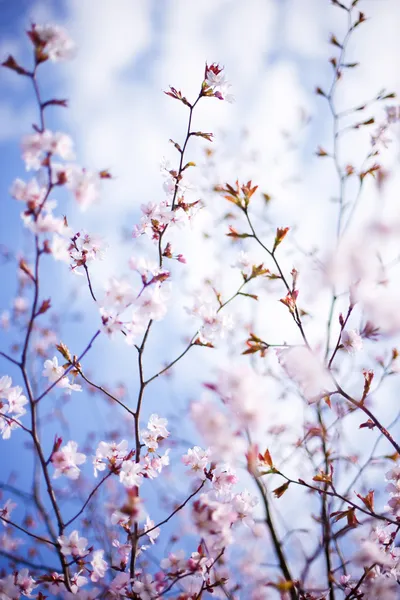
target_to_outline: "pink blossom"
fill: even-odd
[[[198,295],[195,300],[193,307],[191,309],[187,309],[188,313],[200,318],[202,322],[199,332],[199,338],[201,342],[205,344],[209,343],[212,344],[220,339],[224,338],[227,332],[233,328],[233,320],[231,316],[220,311],[215,299],[205,296]]]
[[[233,366],[228,369],[221,369],[218,374],[218,380],[215,386],[215,390],[220,396],[222,400],[231,410],[238,420],[241,426],[257,428],[263,416],[263,412],[265,409],[265,403],[266,393],[264,381],[249,367],[239,367]]]
[[[177,573],[184,570],[186,565],[185,554],[184,550],[180,550],[175,553],[170,553],[167,558],[162,559],[160,563],[161,568],[171,573]]]
[[[99,310],[101,316],[102,324],[102,331],[111,337],[115,332],[121,332],[124,327],[124,323],[120,319],[116,310],[111,310],[101,307]]]
[[[391,566],[393,563],[393,561],[389,554],[382,550],[382,548],[376,543],[370,540],[364,540],[361,544],[358,550],[353,558],[354,562],[359,565],[368,567],[375,563],[386,566]]]
[[[47,212],[44,210],[35,218],[32,213],[28,214],[22,213],[21,216],[24,226],[28,229],[33,233],[37,234],[48,233],[57,233],[62,235],[64,231],[65,227],[63,219],[55,217],[49,212]]]
[[[23,416],[26,412],[25,406],[28,402],[27,398],[22,393],[22,388],[19,386],[11,387],[12,381],[9,376],[4,376],[0,378],[0,432],[4,440],[5,439],[9,439],[11,435],[11,431],[19,427],[19,417]],[[6,415],[11,415],[9,420]],[[5,400],[7,402],[1,402],[1,399]]]
[[[118,444],[114,442],[108,443],[103,441],[99,443],[94,459],[93,457],[94,473],[95,477],[97,477],[98,471],[104,471],[107,467],[115,469],[119,469],[124,459],[128,453],[128,443],[125,439]]]
[[[108,568],[108,564],[103,558],[104,550],[100,549],[93,552],[93,558],[90,564],[92,565],[93,571],[91,575],[91,579],[94,583],[98,581],[105,576],[105,574]]]
[[[53,453],[51,457],[51,461],[55,469],[53,477],[57,478],[63,475],[75,481],[79,477],[80,471],[77,465],[83,464],[86,460],[86,456],[82,453],[77,452],[78,444],[74,441],[70,441],[59,450]]]
[[[71,383],[67,376],[63,376],[65,371],[64,367],[58,364],[58,359],[55,355],[51,360],[49,359],[45,361],[44,366],[42,373],[43,376],[49,379],[50,383],[54,383],[57,382],[57,387],[63,388],[67,390],[67,393],[71,393],[71,391],[83,391],[80,385],[73,383]]]
[[[44,368],[42,372],[43,376],[49,379],[52,383],[63,377],[64,371],[64,367],[59,365],[57,356],[52,359],[46,360],[44,364]]]
[[[64,535],[57,538],[61,548],[61,551],[65,556],[72,555],[74,558],[84,556],[86,552],[86,549],[88,541],[86,538],[80,537],[78,531],[74,529],[69,536]]]
[[[147,516],[146,522],[145,522],[144,526],[144,530],[149,538],[152,545],[153,544],[154,544],[156,539],[159,537],[160,533],[160,527],[154,528],[155,523]]]
[[[26,413],[26,409],[24,407],[28,402],[27,398],[22,393],[22,389],[20,386],[16,386],[9,389],[7,396],[8,406],[8,413],[13,413],[16,417],[20,417]]]
[[[242,456],[246,448],[246,444],[244,440],[235,429],[231,418],[219,409],[214,402],[205,398],[191,404],[191,417],[197,428],[212,451],[212,459],[233,462],[235,458]]]
[[[32,597],[32,593],[34,589],[38,585],[33,578],[29,574],[29,570],[25,568],[18,572],[16,576],[16,580],[15,582],[17,586],[19,586],[20,590],[23,595],[28,597]]]
[[[10,324],[10,314],[8,310],[5,310],[0,313],[0,328],[6,330],[9,328]]]
[[[0,508],[0,519],[5,519],[9,520],[11,516],[12,511],[16,508],[17,505],[9,499],[9,501],[8,499],[3,507],[4,508]],[[7,524],[3,521],[2,520],[3,526]]]
[[[77,572],[79,573],[75,573],[71,579],[71,589],[74,596],[80,598],[82,593],[79,589],[81,587],[87,584],[88,583],[88,579],[82,575],[81,576],[82,571]],[[88,596],[86,592],[83,592],[84,596],[85,599]]]
[[[218,500],[210,494],[203,493],[193,504],[192,509],[192,517],[195,525],[200,535],[203,536],[210,548],[216,550],[228,545],[233,542],[232,530],[232,526],[237,518],[237,514],[229,502],[225,503]]]
[[[66,60],[68,60],[73,57],[75,49],[75,44],[68,35],[65,29],[57,25],[44,24],[46,25],[34,25],[33,30],[37,35],[43,45],[43,51],[51,61],[56,62]]]
[[[52,132],[47,130],[41,133],[37,132],[25,136],[22,140],[22,157],[25,162],[27,170],[39,170],[46,153],[57,155],[66,161],[74,159],[72,139],[66,134],[59,132]]]
[[[35,208],[42,203],[45,197],[46,191],[46,187],[40,187],[36,179],[33,179],[27,183],[26,183],[20,179],[16,179],[13,184],[10,190],[10,193],[16,200],[24,202]]]
[[[237,257],[236,261],[233,266],[236,267],[240,268],[241,271],[244,277],[247,279],[251,276],[253,268],[253,266],[248,254],[243,251],[241,251]]]
[[[210,449],[204,450],[200,446],[196,446],[188,449],[187,453],[183,455],[182,460],[185,465],[190,467],[189,473],[199,475],[203,478],[205,478],[204,472],[207,466],[210,461]]]
[[[163,319],[167,311],[167,307],[166,303],[169,295],[169,289],[166,283],[162,286],[159,282],[146,287],[135,302],[136,309],[144,320],[154,320],[158,321]]]
[[[27,311],[29,304],[28,306],[28,301],[25,297],[21,296],[17,296],[14,300],[13,305],[14,310],[18,313],[23,313]]]
[[[136,295],[130,283],[127,280],[114,277],[108,280],[106,287],[105,296],[103,303],[104,307],[110,307],[121,311],[128,307],[136,299]]]
[[[112,595],[118,597],[125,596],[128,592],[128,586],[131,582],[129,573],[123,572],[119,572],[116,576],[111,583],[108,591]]]
[[[246,489],[244,491],[238,494],[234,495],[231,501],[233,507],[237,513],[237,518],[246,525],[250,526],[254,524],[253,513],[255,508],[259,502],[257,497],[253,496]]]
[[[125,487],[130,488],[141,485],[143,478],[142,470],[142,466],[138,463],[128,460],[123,461],[120,473],[120,481]]]
[[[0,378],[0,398],[7,398],[12,384],[12,378],[6,375]]]
[[[313,402],[321,398],[328,389],[331,384],[328,375],[323,366],[316,356],[306,346],[297,346],[291,348],[277,351],[278,358],[281,365],[289,377],[297,384],[308,401]]]
[[[214,62],[211,66],[206,65],[205,78],[205,82],[209,87],[213,89],[214,96],[222,100],[225,100],[231,103],[234,102],[234,96],[228,92],[228,91],[231,86],[227,81],[223,72],[223,68],[222,68]]]
[[[157,581],[153,581],[153,579],[151,575],[148,574],[143,576],[141,580],[135,580],[132,589],[138,595],[141,600],[151,600],[159,597],[159,590],[158,586]]]
[[[234,470],[229,465],[223,464],[219,464],[212,470],[212,484],[215,491],[219,494],[226,495],[231,493],[232,487],[238,482],[238,478],[236,475]]]
[[[342,344],[349,354],[354,354],[359,351],[363,349],[363,341],[361,337],[358,332],[359,331],[353,330],[346,330],[342,332],[341,339]]]
[[[117,549],[117,553],[119,557],[121,567],[125,566],[127,564],[132,548],[130,544],[121,544],[118,539],[114,539],[112,543],[113,546]]]
[[[16,584],[14,575],[8,575],[8,576],[0,580],[0,600],[19,600],[21,591],[19,587]]]
[[[84,211],[99,200],[99,184],[100,180],[98,174],[85,170],[75,165],[73,166],[69,166],[66,170],[67,183],[66,184],[67,188],[71,190],[74,196],[76,201],[83,211]]]
[[[167,429],[168,420],[158,416],[158,414],[152,414],[149,419],[148,424],[148,430],[152,431],[162,438],[166,438],[171,434]]]
[[[156,478],[161,472],[164,466],[168,466],[170,462],[169,455],[169,449],[167,449],[164,454],[165,455],[160,456],[153,454],[148,454],[144,457],[143,468],[143,473],[147,478],[152,479]]]

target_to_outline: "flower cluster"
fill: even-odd
[[[78,384],[71,382],[67,375],[65,375],[66,367],[58,364],[58,359],[56,356],[51,359],[46,360],[44,364],[44,368],[42,372],[43,377],[47,378],[51,384],[55,384],[59,387],[65,389],[67,393],[71,393],[73,391],[82,391],[82,387]]]
[[[19,418],[26,413],[26,409],[24,407],[28,402],[27,398],[22,393],[22,388],[19,386],[12,386],[12,379],[8,376],[2,376],[0,379],[0,432],[4,440],[5,439],[9,439],[12,430],[19,427]]]
[[[36,61],[43,62],[48,59],[55,62],[71,59],[74,55],[75,45],[64,29],[57,25],[51,24],[39,25],[33,24],[31,28],[27,33],[34,45],[36,53]]]
[[[74,441],[69,441],[65,446],[58,448],[61,440],[56,444],[56,448],[51,455],[51,461],[55,469],[53,477],[57,478],[63,475],[75,481],[80,476],[80,470],[78,466],[86,462],[86,457],[83,453],[77,452],[78,444]]]
[[[220,307],[215,298],[208,294],[197,294],[192,307],[186,309],[188,313],[200,319],[202,323],[199,330],[198,340],[201,344],[208,345],[212,345],[225,337],[227,332],[233,329],[233,317],[220,310]]]
[[[25,568],[12,575],[9,575],[2,579],[0,579],[0,597],[9,600],[18,600],[21,596],[32,597],[32,593],[37,586],[38,585],[32,576],[29,575],[29,570]]]
[[[228,91],[231,86],[226,79],[223,69],[224,68],[219,65],[215,63],[208,65],[206,63],[204,80],[205,88],[206,92],[211,90],[213,96],[221,100],[225,100],[230,103],[234,102],[234,96],[228,92]]]
[[[150,203],[141,205],[141,209],[143,214],[139,224],[134,226],[133,233],[133,237],[135,238],[145,234],[155,242],[158,242],[168,227],[172,226],[183,227],[188,224],[196,212],[196,207],[197,203],[193,204],[186,204],[183,202],[177,202],[174,208],[169,200],[163,200],[158,204]]]
[[[168,272],[163,272],[161,276],[153,276],[150,282],[146,282],[138,293],[126,279],[111,278],[108,282],[100,311],[104,333],[110,336],[116,332],[123,332],[127,343],[131,345],[144,333],[150,320],[158,321],[163,319],[167,311],[167,300],[169,296],[169,286],[161,283],[168,277]],[[129,315],[126,314],[129,308]]]

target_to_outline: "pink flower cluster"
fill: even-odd
[[[0,432],[3,439],[9,439],[11,435],[11,431],[19,427],[20,419],[26,412],[25,406],[28,402],[27,398],[22,393],[22,388],[19,386],[12,386],[12,379],[8,376],[2,376],[0,379]]]

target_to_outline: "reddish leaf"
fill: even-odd
[[[51,299],[46,299],[48,300],[44,300],[39,308],[37,314],[36,312],[36,316],[43,314],[50,308],[51,304]]]
[[[274,494],[276,498],[280,498],[287,490],[290,484],[290,482],[289,481],[285,482],[285,483],[274,490],[273,489],[273,494]]]
[[[9,55],[7,59],[3,62],[2,61],[1,65],[12,70],[21,75],[29,75],[31,74],[18,64],[12,55]]]
[[[357,497],[361,499],[365,506],[372,512],[374,512],[374,490],[370,490],[367,495],[363,497],[363,496],[357,493],[356,492]]]
[[[367,428],[372,429],[376,426],[372,420],[370,419],[368,419],[368,420],[360,425],[359,428]]]

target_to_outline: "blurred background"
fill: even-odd
[[[31,23],[56,23],[65,27],[77,45],[76,57],[69,63],[44,64],[38,78],[45,97],[68,98],[68,109],[56,108],[49,110],[49,128],[72,135],[78,164],[93,170],[108,169],[114,178],[103,184],[100,202],[83,213],[68,196],[60,195],[58,208],[75,231],[82,229],[102,235],[109,245],[105,260],[93,266],[92,279],[99,298],[109,276],[129,276],[128,258],[142,254],[157,260],[157,247],[148,239],[132,240],[132,230],[141,217],[140,204],[160,201],[165,197],[160,163],[164,157],[176,168],[179,156],[168,139],[183,143],[187,125],[187,108],[163,94],[170,84],[194,100],[203,81],[205,62],[223,65],[236,101],[233,105],[212,98],[200,102],[194,113],[193,129],[214,133],[213,143],[197,138],[190,141],[186,156],[198,166],[188,174],[190,202],[201,198],[204,207],[190,229],[176,236],[175,247],[188,261],[172,265],[174,289],[167,318],[152,329],[145,361],[146,374],[150,376],[180,353],[198,325],[184,310],[209,278],[227,298],[242,283],[239,271],[231,268],[241,248],[247,250],[258,264],[266,259],[256,250],[241,242],[233,246],[226,235],[229,225],[239,226],[223,199],[214,192],[215,185],[252,180],[269,199],[257,198],[254,215],[264,239],[272,241],[276,227],[291,227],[293,244],[282,260],[287,269],[304,267],[305,277],[301,292],[305,310],[313,306],[314,316],[307,324],[316,345],[322,343],[321,321],[328,313],[321,281],[306,264],[317,247],[328,253],[336,234],[338,182],[332,163],[316,156],[317,147],[331,149],[333,125],[327,103],[314,89],[329,89],[333,77],[329,60],[338,50],[328,40],[333,32],[339,40],[346,33],[347,17],[327,0],[205,0],[195,3],[182,0],[137,2],[131,1],[0,1],[0,59],[12,54],[22,65],[31,65],[31,47],[24,33]],[[156,412],[169,418],[176,444],[187,448],[197,438],[187,416],[187,403],[202,396],[202,383],[214,377],[216,367],[230,361],[237,343],[244,345],[247,333],[255,328],[274,343],[300,341],[277,294],[265,284],[258,305],[242,298],[232,309],[237,326],[229,339],[217,350],[194,348],[168,377],[157,380],[148,391],[142,417]],[[31,239],[20,223],[21,206],[8,195],[15,177],[27,178],[20,154],[20,136],[31,132],[38,115],[29,82],[4,68],[0,73],[0,232],[1,261],[0,310],[3,326],[0,332],[0,348],[9,351],[17,342],[21,324],[15,319],[15,301],[19,293],[15,262],[22,253],[29,258]],[[361,64],[345,74],[336,99],[340,111],[374,98],[381,90],[400,93],[400,5],[398,0],[360,0],[359,7],[368,19],[348,44],[348,61]],[[99,315],[84,278],[75,277],[64,264],[47,260],[43,275],[44,297],[51,297],[54,313],[47,322],[55,332],[46,351],[52,358],[54,342],[64,341],[74,354],[80,354],[99,325]],[[78,441],[90,455],[106,430],[109,437],[129,436],[131,424],[120,425],[121,412],[86,390],[67,398],[59,392],[44,400],[43,431],[50,452],[55,433]],[[138,387],[135,351],[117,337],[111,341],[102,336],[84,360],[84,368],[96,383],[120,390],[129,405],[134,403]],[[299,400],[284,400],[271,377],[259,440],[268,438],[267,429],[283,420],[294,428],[287,439],[293,440],[302,430],[305,409]],[[15,431],[8,442],[1,441],[0,477],[9,485],[23,488],[31,468],[29,447],[23,447],[22,431]],[[391,130],[392,144],[381,160],[390,175],[385,186],[385,205],[398,203],[398,126]],[[341,163],[360,165],[369,149],[371,131],[367,128],[350,133],[341,147]],[[365,190],[358,216],[360,222],[384,203],[373,179]],[[371,105],[362,116],[384,122],[388,106],[397,106],[397,99]],[[40,359],[32,365],[39,391],[45,387]],[[18,384],[18,374],[0,359],[0,375],[10,374]],[[285,499],[286,519],[299,509]],[[353,439],[353,452],[360,451],[358,437]],[[235,361],[248,361],[235,352]],[[83,470],[90,475],[90,460]]]

